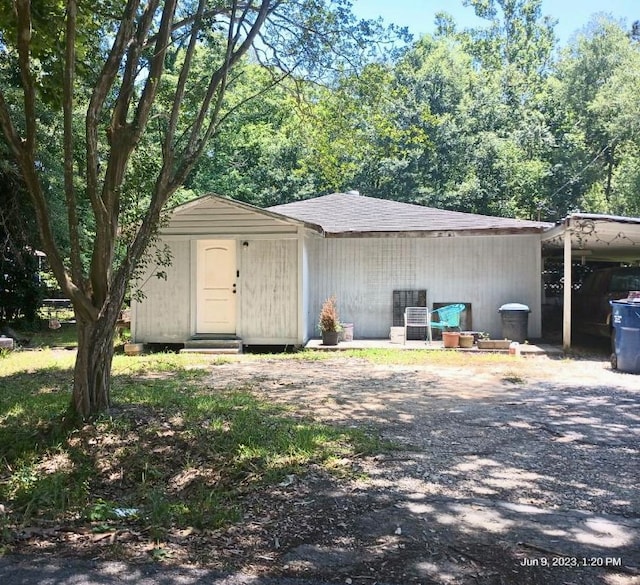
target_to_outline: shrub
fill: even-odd
[[[336,305],[335,297],[331,295],[323,304],[320,314],[318,326],[322,332],[336,331],[340,331],[341,329],[339,318]]]

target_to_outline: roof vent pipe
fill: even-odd
[[[350,190],[346,193],[349,195],[360,195],[360,194],[359,190]]]

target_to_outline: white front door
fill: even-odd
[[[229,334],[236,334],[236,242],[232,240],[207,240],[198,242],[197,249],[197,290],[196,333]]]

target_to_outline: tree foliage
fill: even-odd
[[[30,207],[25,201],[26,195],[19,170],[11,160],[5,149],[0,148],[0,323],[21,318],[30,324],[34,322],[40,299],[45,291],[39,280],[39,266],[33,242],[36,241],[36,226],[30,219],[32,215]]]
[[[633,33],[609,18],[598,16],[561,51],[554,38],[554,22],[543,14],[541,0],[467,0],[486,24],[470,30],[460,30],[448,14],[438,14],[436,34],[423,36],[392,59],[370,64],[361,71],[337,76],[330,84],[320,87],[294,82],[267,97],[268,107],[222,132],[215,140],[229,165],[227,174],[213,157],[202,160],[197,175],[215,177],[219,180],[194,185],[197,192],[211,190],[231,194],[262,206],[332,191],[356,188],[371,195],[460,210],[537,219],[558,219],[573,210],[629,214],[638,213],[638,63],[640,47]],[[234,181],[222,183],[219,178],[231,176]]]
[[[79,346],[74,378],[73,411],[83,419],[109,407],[113,331],[128,284],[154,235],[164,207],[185,182],[223,124],[246,104],[294,73],[326,81],[370,55],[384,35],[376,23],[358,22],[349,12],[349,3],[343,0],[105,0],[90,4],[85,0],[14,0],[0,12],[0,49],[3,59],[0,75],[14,82],[0,88],[0,125],[32,201],[42,246],[57,280],[73,304],[78,325]],[[69,247],[65,249],[55,234],[52,200],[64,200]],[[271,72],[266,78],[254,78],[265,86],[242,86],[243,68],[249,58]],[[57,170],[45,165],[49,148],[64,162],[56,177],[57,195],[50,190],[43,177]],[[61,126],[40,124],[40,113],[62,104]]]
[[[637,29],[599,15],[561,52],[554,37],[554,22],[543,14],[541,0],[463,0],[483,20],[480,26],[463,31],[447,13],[437,14],[435,33],[410,43],[403,31],[384,29],[381,22],[357,21],[345,0],[100,0],[11,0],[0,5],[0,121],[8,152],[31,203],[38,227],[39,242],[63,291],[74,303],[80,332],[73,407],[83,418],[108,407],[112,331],[129,281],[144,258],[168,202],[213,191],[259,205],[272,205],[332,191],[359,189],[369,195],[465,211],[555,220],[572,210],[638,214],[640,178],[640,46]]]

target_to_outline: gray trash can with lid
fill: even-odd
[[[508,303],[501,306],[499,310],[502,320],[502,337],[508,339],[522,343],[527,339],[528,323],[528,316],[531,311],[527,305],[516,303]]]

